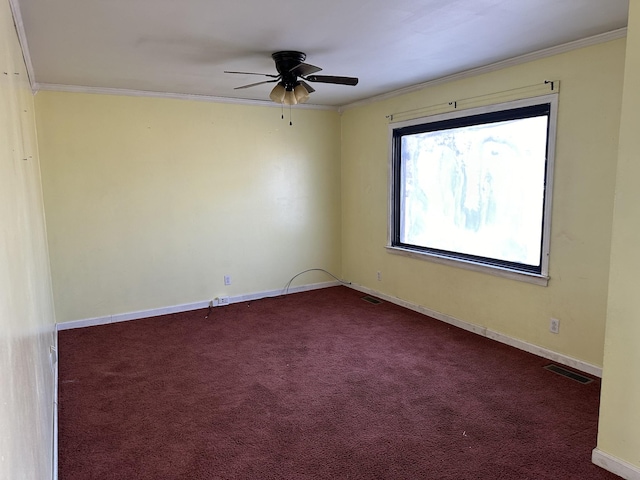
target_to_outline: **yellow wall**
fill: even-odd
[[[220,295],[238,295],[282,288],[294,274],[316,266],[340,274],[340,118],[336,111],[293,109],[293,127],[277,108],[164,99],[66,93],[40,92],[36,97],[37,119],[56,313],[59,322],[138,311],[212,299]],[[297,285],[333,280],[325,274],[310,273],[298,278]],[[232,276],[232,286],[224,287],[224,275]]]
[[[342,252],[344,277],[355,283],[427,308],[596,365],[602,365],[604,330],[606,312],[612,215],[625,47],[625,40],[616,40],[486,74],[426,88],[420,91],[350,109],[342,115]],[[560,89],[549,274],[551,278],[548,286],[544,287],[430,262],[387,253],[388,122],[385,115],[535,84],[542,84],[545,79],[561,81]],[[548,329],[550,317],[561,319],[560,335],[551,334]],[[382,271],[382,282],[376,279],[376,271]]]
[[[53,375],[49,360],[49,347],[54,344],[53,330],[54,320],[36,138],[33,100],[8,2],[1,0],[0,5],[0,296],[0,479],[42,480],[52,478],[53,412]]]
[[[636,299],[634,274],[640,265],[639,195],[635,180],[640,174],[638,124],[640,120],[640,12],[634,0],[628,39],[610,42],[347,110],[341,118],[332,111],[294,110],[294,128],[280,120],[278,109],[161,99],[42,92],[35,97],[56,311],[59,322],[96,317],[281,288],[295,274],[309,267],[325,268],[363,286],[600,366],[605,348],[603,395],[598,448],[640,467],[639,371],[640,305]],[[388,124],[386,114],[540,83],[547,78],[561,81],[555,176],[549,286],[543,287],[387,253]],[[51,374],[46,353],[52,340],[53,311],[33,114],[34,107],[6,1],[0,9],[0,46],[4,69],[21,74],[0,76],[0,225],[2,229],[0,257],[0,374],[0,477],[40,479],[51,475]],[[561,334],[553,335],[547,331],[550,316],[561,319]],[[299,283],[328,280],[324,275],[309,273]],[[621,107],[626,44],[625,105]],[[222,275],[231,275],[234,284],[225,288]]]
[[[640,266],[640,190],[637,185],[640,174],[640,65],[640,2],[632,0],[630,6],[622,113],[620,131],[619,155],[613,228],[608,312],[606,330],[603,381],[598,443],[599,449],[631,464],[640,472],[640,303],[638,284],[638,274]]]

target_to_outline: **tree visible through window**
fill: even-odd
[[[502,109],[470,115],[462,115],[456,111],[454,117],[406,122],[392,130],[393,152],[393,182],[392,247],[399,247],[424,253],[537,274],[545,274],[545,255],[545,205],[550,194],[546,188],[549,171],[549,139],[552,104],[548,102]]]

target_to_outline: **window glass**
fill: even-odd
[[[551,108],[549,103],[545,103],[435,121],[422,120],[393,130],[393,182],[392,245],[424,252],[539,274],[543,273],[545,209]]]

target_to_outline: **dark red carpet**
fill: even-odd
[[[372,305],[362,300],[362,293],[344,286],[216,308],[206,320],[206,310],[109,325],[64,331],[59,333],[59,480],[256,479],[537,479],[618,479],[590,462],[591,450],[595,446],[600,382],[583,385],[541,368],[550,362],[387,303]]]

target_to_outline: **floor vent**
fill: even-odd
[[[372,304],[376,304],[375,305],[383,303],[382,301],[374,297],[370,296],[364,296],[366,297],[362,297],[362,299]]]
[[[578,382],[582,384],[587,384],[592,383],[593,379],[587,377],[564,368],[555,364],[551,364],[544,367],[546,369],[552,372],[566,377]]]

